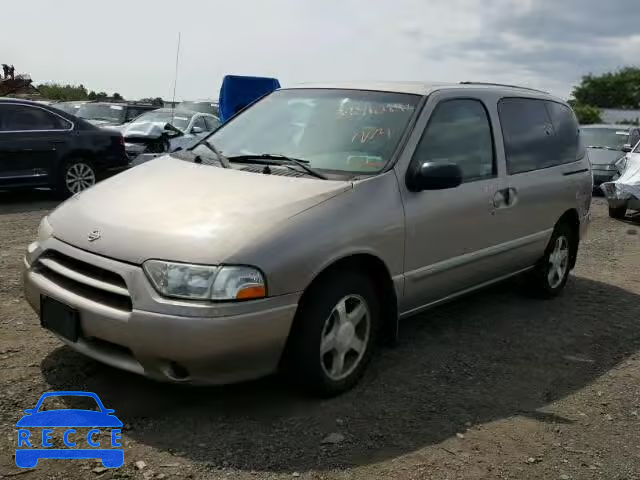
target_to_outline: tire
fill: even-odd
[[[577,253],[578,236],[574,229],[564,222],[556,225],[543,256],[536,266],[530,277],[529,285],[533,294],[539,297],[546,298],[551,298],[557,296],[563,289],[567,281],[570,270],[571,270],[572,260]]]
[[[73,159],[66,162],[60,172],[56,188],[56,192],[61,196],[66,198],[82,191],[94,185],[97,181],[97,173],[92,162],[82,159]]]
[[[310,291],[306,292],[299,307],[285,352],[283,369],[291,381],[315,396],[324,397],[333,397],[350,389],[361,379],[375,347],[380,325],[381,311],[380,305],[374,284],[365,274],[351,271],[341,271],[326,277],[311,287]],[[321,349],[325,349],[325,353],[321,355]]]
[[[624,219],[626,215],[627,206],[625,205],[626,206],[611,208],[613,207],[609,207],[609,215],[611,218],[618,219]]]

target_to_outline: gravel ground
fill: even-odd
[[[582,244],[578,264],[562,297],[548,302],[529,298],[520,282],[509,282],[403,322],[399,346],[381,350],[358,388],[339,398],[321,401],[304,398],[274,378],[229,387],[201,388],[160,384],[101,365],[66,348],[42,328],[21,295],[20,268],[23,249],[34,237],[39,219],[56,204],[46,192],[0,194],[0,434],[0,477],[25,479],[194,478],[477,479],[485,478],[604,479],[640,479],[640,234],[640,218],[617,222],[608,218],[604,200],[594,199],[594,220],[587,240]],[[19,470],[12,462],[17,440],[15,425],[25,408],[32,408],[42,392],[56,390],[86,390],[96,392],[124,423],[125,466],[103,472],[95,461],[41,460],[35,470]]]

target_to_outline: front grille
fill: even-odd
[[[95,302],[123,311],[132,311],[131,298],[124,279],[116,273],[76,259],[53,250],[47,250],[39,257],[35,266],[37,272],[66,290]]]

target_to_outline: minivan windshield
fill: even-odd
[[[207,140],[228,158],[268,154],[285,156],[302,160],[312,169],[358,174],[377,173],[389,162],[420,101],[420,95],[372,91],[329,89],[292,89],[275,91],[243,112],[212,134]]]
[[[581,131],[584,145],[590,148],[601,148],[617,150],[622,150],[623,146],[628,142],[629,136],[629,132],[623,128],[619,129],[611,128],[582,128]]]

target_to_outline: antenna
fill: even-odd
[[[175,102],[177,83],[178,72],[179,60],[179,56],[181,40],[181,32],[178,32],[178,38],[176,54],[175,65],[174,83],[173,88],[173,93],[171,110],[172,124],[173,122],[174,112],[175,106]]]

